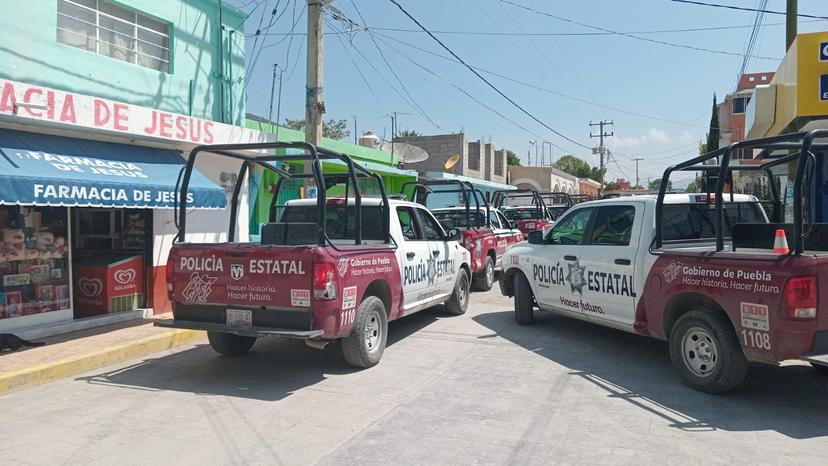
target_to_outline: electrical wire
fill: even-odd
[[[345,41],[341,38],[340,34],[336,36],[346,53],[350,61],[358,73],[369,92],[377,103],[379,108],[385,113],[389,113],[385,106],[383,105],[382,101],[378,96],[360,67],[355,60]],[[335,29],[334,25],[328,23],[331,28]]]
[[[508,0],[498,0],[501,2],[541,15],[569,23],[592,29],[615,34],[641,41],[662,45],[673,47],[717,54],[736,56],[743,56],[743,53],[704,48],[691,45],[674,43],[660,40],[643,37],[633,34],[625,33],[580,22],[539,10],[534,10],[524,5]],[[781,58],[760,56],[753,56],[752,58],[781,61]]]
[[[577,146],[591,150],[589,146],[582,144],[558,131],[554,129],[531,113],[524,108],[485,78],[473,67],[469,65],[439,39],[426,28],[400,5],[397,0],[388,0],[396,6],[412,21],[423,30],[444,49],[452,55],[456,59],[460,61],[465,67],[497,93],[530,118],[551,132]]]
[[[787,15],[787,13],[783,11],[779,11],[763,9],[756,9],[731,5],[719,4],[699,1],[691,0],[667,0],[672,2],[719,8],[743,11],[755,12],[759,12],[767,14],[783,15]],[[796,16],[806,18],[812,18],[824,20],[828,20],[828,17],[798,13]]]
[[[390,64],[378,44],[371,30],[368,28],[364,18],[353,0],[351,0],[351,4],[359,17],[362,24],[366,29],[372,42],[377,50],[381,58],[400,86],[405,94],[408,96],[416,111],[436,128],[446,133],[446,130],[441,127],[427,114],[411,95],[403,82]]]

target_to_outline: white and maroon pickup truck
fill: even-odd
[[[255,144],[199,147],[190,154],[190,171],[196,154],[206,152],[237,158],[247,164],[259,164],[287,179],[301,177],[278,168],[271,162],[289,159],[311,161],[317,186],[325,185],[314,199],[291,200],[278,207],[272,220],[262,227],[261,242],[241,243],[231,242],[212,244],[198,244],[179,241],[172,246],[167,265],[168,290],[175,318],[155,324],[166,327],[206,330],[212,347],[221,354],[235,356],[248,352],[258,337],[271,336],[305,340],[312,347],[324,347],[330,340],[341,339],[344,358],[351,365],[365,368],[378,363],[385,348],[389,321],[443,303],[450,314],[463,314],[467,309],[470,280],[469,253],[458,243],[459,231],[448,236],[430,212],[417,203],[387,199],[380,179],[341,154],[323,150],[304,143],[288,144],[265,143]],[[324,176],[318,160],[339,160],[351,168],[349,175]],[[382,198],[360,198],[357,181],[361,176],[380,184]],[[250,155],[243,151],[286,147],[305,149],[304,156]],[[350,181],[351,198],[326,198],[326,191],[346,184],[344,192],[348,194]],[[180,207],[178,239],[186,237],[185,205]],[[235,213],[239,189],[235,189],[232,204]],[[186,192],[189,171],[185,173],[182,192]],[[244,168],[237,179],[244,180]]]
[[[719,250],[714,246],[715,210],[708,194],[664,194],[660,207],[655,196],[637,196],[582,203],[575,206],[562,216],[545,236],[540,232],[530,233],[528,242],[515,246],[503,257],[505,273],[500,282],[503,295],[514,296],[515,319],[519,324],[532,324],[535,307],[597,324],[668,341],[673,365],[683,381],[695,389],[713,393],[734,389],[746,378],[749,362],[773,362],[828,352],[828,303],[818,297],[819,284],[828,283],[828,255],[811,253],[789,255],[772,252],[774,230],[760,204],[754,196],[726,194],[723,203],[723,236],[730,237],[732,242]],[[754,243],[757,236],[767,235],[759,249]],[[660,229],[656,229],[656,213],[660,208]]]

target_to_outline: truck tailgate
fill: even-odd
[[[170,254],[170,264],[173,268],[172,277],[173,301],[178,303],[232,305],[281,308],[310,308],[311,296],[313,249],[308,247],[247,245],[241,244],[181,244],[174,246]]]

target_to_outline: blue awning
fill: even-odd
[[[175,186],[185,160],[175,151],[9,130],[0,129],[0,205],[30,205],[96,207],[172,208],[176,197]],[[194,171],[189,186],[188,208],[226,208],[225,191],[199,172]]]

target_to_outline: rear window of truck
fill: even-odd
[[[355,240],[356,235],[355,230],[356,220],[355,206],[335,205],[327,205],[325,210],[326,214],[326,232],[330,240]],[[383,227],[383,212],[381,206],[363,206],[361,210],[362,222],[362,240],[384,240]],[[317,223],[318,219],[317,206],[286,206],[280,220],[283,223]],[[315,237],[308,240],[314,242]]]
[[[539,215],[539,208],[527,208],[525,209],[511,209],[502,213],[507,219],[511,221],[522,220],[527,220],[538,219],[543,215]]]
[[[706,239],[715,238],[715,209],[713,204],[700,203],[696,204],[664,204],[663,209],[663,237],[665,241],[672,241]],[[732,225],[740,223],[769,223],[759,202],[740,202],[738,203],[724,203],[723,207],[725,214],[723,229],[724,236],[731,236]]]

